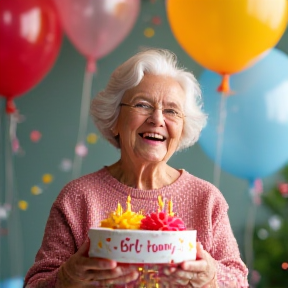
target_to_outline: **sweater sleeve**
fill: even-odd
[[[34,265],[29,270],[25,278],[24,288],[50,288],[55,287],[58,270],[62,263],[66,261],[77,250],[73,234],[66,216],[61,207],[62,205],[56,200],[51,209],[49,217],[46,226],[42,244],[36,256]]]
[[[211,252],[210,250],[211,255],[217,262],[217,281],[219,288],[225,287],[234,288],[246,288],[249,286],[247,280],[248,270],[242,260],[241,261],[238,245],[232,231],[226,208],[219,216],[217,220],[213,226],[213,247]]]

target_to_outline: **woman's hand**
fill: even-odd
[[[216,263],[209,253],[203,249],[202,245],[198,241],[197,246],[197,260],[186,261],[182,263],[176,268],[168,268],[164,270],[164,275],[168,276],[161,280],[169,283],[168,287],[173,287],[181,285],[196,288],[216,288],[217,286],[215,277],[216,275]]]
[[[89,247],[90,243],[88,238],[75,254],[70,257],[61,267],[58,274],[58,278],[56,287],[90,287],[110,285],[121,285],[126,284],[135,280],[138,278],[138,273],[136,268],[131,266],[117,266],[117,263],[115,261],[106,259],[88,257]]]

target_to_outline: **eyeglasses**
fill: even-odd
[[[149,116],[153,114],[155,110],[162,110],[162,113],[163,115],[166,119],[175,120],[184,118],[185,116],[182,111],[172,108],[164,108],[162,109],[156,108],[151,105],[147,103],[138,103],[133,105],[125,103],[120,103],[120,106],[126,106],[132,108],[138,113],[145,116]]]

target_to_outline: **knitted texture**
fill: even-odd
[[[53,204],[46,226],[42,244],[35,258],[35,262],[26,275],[25,284],[29,288],[38,288],[55,287],[58,268],[74,254],[88,237],[88,230],[93,226],[98,227],[102,219],[106,218],[109,212],[115,209],[118,202],[124,207],[127,200],[127,195],[131,196],[132,211],[141,211],[145,213],[150,213],[157,210],[158,205],[157,198],[160,194],[165,199],[173,199],[173,209],[184,222],[188,229],[197,230],[197,241],[200,241],[204,248],[217,262],[217,282],[219,287],[240,288],[248,288],[247,277],[248,270],[241,259],[237,243],[232,232],[227,212],[228,205],[220,191],[210,183],[196,177],[181,169],[181,176],[173,183],[156,190],[142,190],[126,186],[111,176],[106,167],[98,171],[84,176],[70,182],[64,187]]]

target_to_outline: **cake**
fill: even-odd
[[[173,202],[169,199],[167,212],[165,209],[161,196],[158,197],[158,210],[143,216],[142,212],[136,212],[132,211],[131,202],[131,197],[127,196],[126,209],[123,213],[123,207],[118,203],[116,210],[109,213],[108,217],[102,220],[99,227],[93,227],[89,229],[90,246],[89,253],[89,257],[97,257],[115,260],[119,263],[150,264],[175,264],[180,263],[186,260],[196,260],[196,231],[187,229],[182,219],[177,216],[173,211]]]

